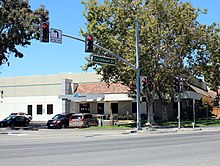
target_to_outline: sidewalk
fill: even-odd
[[[178,133],[176,134],[183,133],[189,133],[202,132],[215,131],[220,132],[220,126],[216,127],[209,127],[181,128],[180,129],[172,127],[159,126],[147,127],[143,127],[142,130],[137,130],[136,128],[126,129],[96,129],[94,128],[90,130],[91,129],[81,129],[75,128],[77,129],[72,128],[60,129],[47,129],[45,125],[45,122],[41,122],[37,123],[29,124],[31,125],[29,129],[22,129],[12,130],[9,128],[0,128],[0,134],[17,133],[27,133],[33,131],[40,131],[40,133],[49,134],[55,133],[56,132],[61,134],[62,133],[66,133],[71,134],[77,136],[84,136],[88,137],[99,136],[118,135],[140,134],[144,134],[148,135],[155,134],[173,134]]]
[[[136,130],[136,129],[128,131],[129,132],[134,133],[145,134],[143,133],[154,134],[152,133],[156,134],[171,133],[183,133],[196,132],[200,132],[215,131],[219,131],[220,133],[220,126],[212,127],[213,126],[208,127],[210,126],[204,127],[186,128],[182,128],[178,129],[180,128],[167,127],[163,127],[159,126],[160,127],[143,127],[142,130]]]

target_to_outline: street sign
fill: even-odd
[[[108,57],[93,55],[92,54],[90,58],[91,62],[93,62],[102,64],[111,65],[115,65],[116,64],[116,60],[117,59]]]
[[[50,41],[55,43],[62,44],[62,30],[55,29],[51,28],[50,31]]]

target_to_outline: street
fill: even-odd
[[[144,166],[148,165],[157,166],[193,166],[197,165],[208,166],[220,166],[220,133],[215,131],[210,131],[182,133],[156,134],[140,134],[136,133],[126,134],[121,134],[116,131],[97,131],[70,129],[62,130],[50,130],[28,131],[18,131],[5,134],[3,133],[0,134],[0,162],[2,166],[9,166],[13,165],[18,166],[56,166],[60,165],[67,166],[83,165],[96,166],[103,165],[108,166],[112,165],[127,166]]]

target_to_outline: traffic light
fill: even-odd
[[[48,44],[49,40],[49,22],[42,22],[40,26],[40,41],[43,42],[47,42]]]
[[[173,88],[174,92],[179,93],[180,91],[180,87],[179,78],[178,77],[174,77],[173,82]]]
[[[85,52],[93,52],[93,36],[90,34],[89,34],[85,36]]]
[[[183,93],[184,93],[186,85],[186,80],[183,78],[181,78],[180,81],[180,92]]]

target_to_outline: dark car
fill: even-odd
[[[10,116],[4,119],[5,120],[0,121],[0,127],[13,127],[11,128],[16,127],[27,127],[29,126],[29,122],[30,122],[28,118],[24,116]]]
[[[54,116],[51,120],[48,120],[47,124],[46,124],[48,128],[58,128],[62,129],[60,128],[65,128],[69,126],[69,119],[73,113],[68,113],[70,114],[58,114]]]

